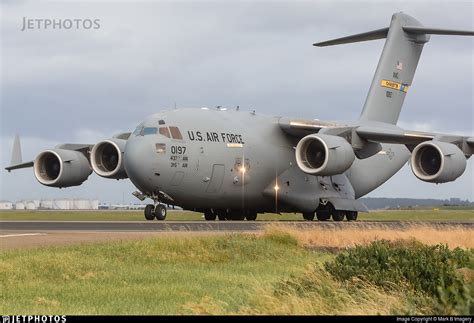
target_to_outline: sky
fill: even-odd
[[[2,169],[10,163],[14,133],[20,133],[24,161],[32,160],[43,150],[65,142],[94,143],[118,133],[133,130],[139,122],[152,113],[173,107],[240,106],[241,110],[255,110],[262,114],[335,120],[351,120],[359,117],[384,44],[382,40],[322,48],[311,46],[315,42],[387,27],[393,13],[402,11],[413,16],[426,26],[473,30],[474,8],[472,1],[312,1],[298,2],[246,1],[174,2],[152,1],[39,1],[7,0],[1,2],[0,135],[0,199],[14,201],[25,198],[45,198],[68,197],[93,198],[112,203],[139,202],[130,193],[135,190],[131,182],[102,179],[93,173],[81,187],[58,189],[43,186],[36,181],[31,168],[9,173]],[[474,136],[473,37],[433,36],[424,48],[413,83],[407,95],[398,125],[407,129]],[[417,180],[408,164],[395,176],[369,195],[373,197],[458,198],[474,200],[474,168],[472,157],[463,176],[454,182],[436,185]],[[98,28],[53,29],[44,27],[22,30],[24,19],[76,19],[97,21]]]

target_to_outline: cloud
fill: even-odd
[[[358,2],[203,2],[76,2],[2,1],[1,109],[0,118],[3,154],[7,149],[3,146],[17,131],[24,136],[23,145],[57,144],[63,142],[94,142],[120,132],[131,131],[146,116],[174,105],[189,107],[236,106],[266,114],[335,120],[357,119],[363,105],[384,44],[383,40],[315,49],[314,42],[385,27],[389,24],[392,12],[404,11],[414,16],[426,25],[443,28],[473,29],[472,2],[443,1],[389,2],[370,1]],[[473,134],[473,81],[472,40],[464,37],[433,36],[425,47],[412,85],[406,99],[399,121],[409,129],[429,129],[439,132]],[[22,17],[41,18],[99,18],[101,27],[97,30],[33,30],[21,32]],[[464,182],[464,187],[454,193],[473,198],[472,187]],[[120,190],[110,186],[98,193],[102,196],[121,195]],[[426,187],[427,197],[439,191],[437,186]],[[411,181],[412,175],[406,172],[399,175],[402,181]],[[406,189],[398,187],[392,195],[409,193]],[[40,148],[24,149],[34,157]],[[2,184],[17,185],[2,175]],[[464,177],[472,178],[472,169]],[[98,181],[96,186],[108,185]]]

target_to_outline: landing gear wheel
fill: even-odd
[[[316,216],[319,221],[327,221],[331,218],[331,214],[327,211],[318,211],[317,213],[316,211]]]
[[[246,220],[249,221],[255,221],[257,218],[257,212],[255,211],[247,211],[245,217]]]
[[[166,206],[162,205],[163,204],[158,204],[155,209],[155,216],[157,220],[165,220],[165,219],[167,215],[167,211]]]
[[[237,221],[243,221],[245,219],[245,215],[244,215],[243,211],[237,210],[239,211],[232,211],[227,214],[227,218],[228,220]]]
[[[345,212],[343,211],[338,210],[334,210],[333,212],[332,210],[332,219],[335,221],[340,222],[338,221],[342,221],[344,220]]]
[[[354,211],[347,211],[346,213],[346,217],[347,221],[355,221],[357,220],[358,212]]]
[[[213,221],[216,220],[217,215],[211,210],[206,210],[204,213],[205,220],[209,221]]]
[[[303,214],[303,218],[308,221],[313,221],[315,216],[315,213],[313,212],[304,212]]]
[[[154,211],[154,205],[148,204],[145,208],[144,213],[146,220],[154,220],[155,216]]]
[[[217,212],[217,216],[220,221],[226,221],[227,219],[227,215],[226,211],[220,210],[218,211]]]

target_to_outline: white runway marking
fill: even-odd
[[[43,233],[28,233],[24,234],[12,234],[4,235],[0,235],[0,238],[12,237],[27,236],[31,236],[46,235]]]

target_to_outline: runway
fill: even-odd
[[[269,225],[284,225],[299,229],[310,229],[315,228],[333,230],[354,228],[365,229],[372,229],[376,228],[391,229],[405,229],[417,227],[426,227],[438,229],[459,228],[474,229],[474,221],[385,221],[335,222],[329,221],[325,222],[315,221],[312,222],[306,221],[193,221],[0,221],[0,230],[20,232],[27,231],[68,231],[91,232],[202,232],[237,232],[260,231]]]
[[[336,240],[348,238],[352,239],[356,235],[362,235],[364,240],[368,236],[374,236],[380,238],[380,235],[387,235],[391,238],[396,237],[406,231],[408,235],[435,236],[443,235],[458,237],[459,234],[474,231],[474,221],[394,221],[322,222],[316,221],[310,222],[302,221],[146,221],[0,221],[0,250],[54,246],[77,244],[85,244],[109,241],[127,241],[152,237],[192,237],[197,236],[242,233],[256,233],[263,232],[267,226],[282,226],[310,232],[322,238],[325,232]]]

